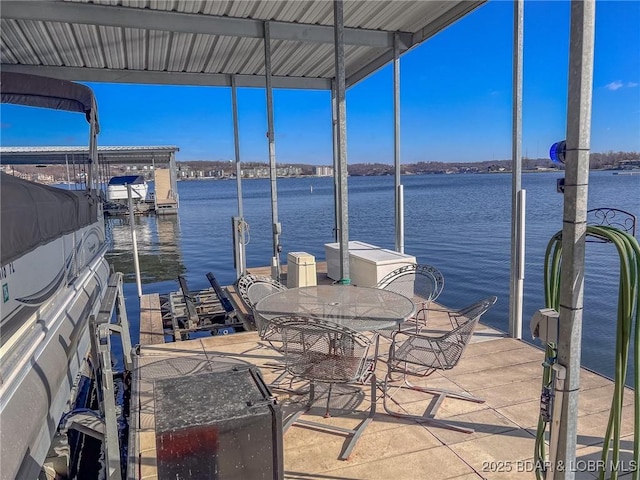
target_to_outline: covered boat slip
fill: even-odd
[[[431,375],[425,382],[428,386],[468,392],[487,400],[482,404],[445,399],[436,417],[460,426],[474,428],[476,433],[465,434],[387,416],[382,408],[382,400],[378,399],[378,412],[360,439],[346,462],[338,459],[346,437],[318,429],[291,427],[284,436],[284,478],[289,480],[312,479],[385,479],[412,480],[416,478],[468,480],[514,478],[535,479],[533,454],[540,399],[540,374],[544,353],[538,348],[480,324],[460,363],[452,370]],[[231,336],[208,337],[173,343],[163,343],[161,336],[147,330],[148,324],[140,332],[141,344],[137,367],[134,372],[138,377],[135,405],[140,407],[131,414],[137,423],[130,440],[129,478],[158,479],[156,416],[158,412],[154,383],[163,365],[162,374],[172,378],[201,378],[202,370],[230,360],[251,362],[259,367],[266,382],[273,382],[281,372],[274,365],[283,361],[273,349],[258,348],[261,342],[256,332],[237,333]],[[602,437],[609,416],[610,400],[614,387],[613,381],[581,368],[580,407],[577,418],[576,479],[596,479],[595,466],[600,457]],[[620,465],[632,466],[633,452],[633,392],[627,388],[622,427],[623,448]],[[360,414],[323,418],[326,397],[322,396],[314,406],[309,417],[317,422],[351,428],[363,418]],[[408,412],[420,414],[433,402],[431,398],[417,392],[406,391],[396,397]],[[276,392],[284,416],[302,408],[308,396]],[[338,407],[359,399],[359,410],[367,409],[369,402],[365,392],[344,390],[332,400]],[[445,313],[430,317],[430,331],[450,328]],[[326,272],[319,272],[318,283],[327,282]],[[379,364],[377,378],[384,378],[384,364]],[[249,443],[249,450],[260,451],[263,445]],[[250,270],[257,274],[268,272],[268,268]],[[630,480],[631,474],[627,471],[618,478]]]
[[[153,171],[154,189],[153,208],[158,213],[176,214],[179,206],[179,196],[177,190],[177,167],[175,155],[179,148],[175,146],[98,146],[96,152],[98,161],[97,176],[97,184],[99,189],[103,190],[103,197],[109,201],[116,200],[127,200],[128,196],[124,179],[112,189],[108,188],[112,178],[123,178],[121,168],[133,168],[128,176],[138,177],[135,168],[141,167]],[[3,165],[66,165],[68,189],[85,189],[85,182],[82,177],[90,164],[90,153],[88,147],[60,146],[0,146],[0,156]],[[133,199],[146,196],[147,187],[145,183],[134,183]],[[114,196],[119,198],[111,198],[110,189]]]

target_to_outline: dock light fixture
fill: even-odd
[[[558,163],[565,164],[566,145],[566,141],[563,140],[555,143],[552,145],[549,152],[550,158],[554,163]]]
[[[549,153],[550,159],[555,163],[561,164],[565,164],[566,146],[566,141],[564,140],[554,143],[551,147]],[[564,177],[557,179],[556,191],[562,194],[564,193],[565,181]]]

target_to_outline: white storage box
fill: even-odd
[[[416,263],[416,258],[413,256],[386,249],[377,249],[375,250],[363,250],[350,252],[350,269],[351,283],[358,286],[367,287],[375,287],[380,280],[389,273],[402,266]]]
[[[325,251],[327,266],[327,276],[334,280],[341,280],[340,275],[340,243],[329,243],[325,245]],[[379,247],[359,241],[349,241],[348,244],[349,253],[365,250],[379,249]]]
[[[316,264],[314,256],[305,252],[290,252],[287,256],[287,288],[293,288],[298,287],[313,286],[317,285],[316,268]]]

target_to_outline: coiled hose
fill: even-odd
[[[632,480],[640,480],[640,467],[637,462],[640,455],[640,398],[638,391],[640,384],[640,247],[636,238],[629,234],[612,227],[604,226],[587,226],[587,236],[615,244],[620,258],[620,272],[616,338],[614,391],[608,423],[604,438],[601,461],[598,465],[599,479],[604,480],[610,455],[612,468],[611,479],[617,480],[620,457],[620,443],[623,400],[630,346],[633,337],[634,351],[634,427],[633,458],[636,462],[633,466]],[[545,289],[545,306],[559,311],[560,279],[560,271],[562,248],[562,232],[558,232],[550,240],[545,255],[544,285]],[[544,478],[546,463],[544,435],[549,420],[541,415],[539,419],[535,444],[534,462],[537,480]],[[552,387],[554,376],[552,368],[556,360],[556,344],[547,344],[545,354],[545,361],[543,365],[543,389]],[[559,404],[553,408],[562,408]]]

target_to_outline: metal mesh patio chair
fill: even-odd
[[[494,297],[488,297],[473,303],[460,309],[445,309],[428,307],[424,310],[442,312],[446,313],[453,328],[458,327],[467,320],[484,313],[495,303]]]
[[[473,433],[473,429],[463,427],[434,418],[443,400],[447,397],[483,404],[484,400],[465,393],[418,386],[409,383],[407,376],[426,377],[438,370],[449,370],[456,366],[468,344],[481,317],[496,301],[497,297],[493,296],[476,303],[484,307],[474,310],[472,317],[468,317],[448,332],[440,336],[431,336],[421,332],[397,331],[393,333],[392,342],[386,363],[388,367],[384,385],[383,404],[386,412],[393,416],[412,419],[427,424],[441,427],[465,433]],[[403,377],[403,384],[393,390],[395,394],[399,389],[406,388],[434,395],[434,399],[423,415],[413,415],[391,409],[388,404],[388,400],[393,400],[392,388],[390,384],[394,373],[400,373]]]
[[[260,300],[273,293],[279,292],[287,289],[287,287],[273,279],[266,276],[248,274],[240,277],[237,282],[237,289],[240,296],[248,307],[251,309],[258,334],[261,339],[271,343],[280,341],[278,335],[270,328],[268,320],[255,312],[254,307]]]
[[[421,326],[426,325],[429,305],[438,298],[444,287],[444,278],[442,274],[436,267],[425,264],[408,264],[389,273],[377,284],[377,288],[389,290],[403,295],[411,299],[416,305],[417,314],[397,327],[378,331],[383,337],[390,338],[394,330],[401,330],[412,329],[417,332]]]
[[[375,365],[375,357],[369,357],[369,352],[372,342],[369,338],[349,328],[324,320],[312,317],[294,316],[281,316],[271,320],[274,329],[279,330],[284,344],[285,367],[292,376],[310,381],[309,400],[305,409],[294,414],[286,421],[284,427],[285,432],[292,424],[312,426],[347,435],[347,440],[338,459],[346,460],[350,454],[361,434],[374,417],[376,401],[375,391],[376,383],[374,371]],[[335,384],[349,384],[358,385],[366,381],[370,384],[371,403],[365,419],[356,428],[351,429],[300,419],[300,416],[309,411],[315,400],[316,387],[318,383],[328,385],[325,417],[331,416],[330,407],[332,389]]]

